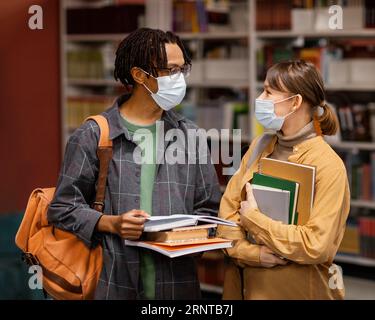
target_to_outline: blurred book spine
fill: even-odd
[[[116,1],[115,5],[110,5],[98,7],[70,8],[67,9],[67,34],[101,34],[124,33],[130,32],[138,28],[140,19],[145,13],[145,6],[142,4],[136,4],[131,1]]]
[[[99,114],[106,110],[113,102],[116,97],[109,96],[93,96],[74,96],[68,97],[67,101],[66,120],[66,125],[69,131],[71,132],[80,126],[87,117],[93,115]]]
[[[343,27],[344,30],[359,30],[365,28],[375,28],[375,3],[373,0],[335,1],[293,0],[281,0],[277,1],[265,0],[257,0],[256,4],[257,8],[257,13],[256,26],[257,30],[292,30],[296,32],[330,31],[329,25],[329,21],[333,14],[329,12],[329,6],[338,4],[342,7]]]
[[[360,217],[359,220],[359,224],[360,246],[360,255],[369,258],[375,258],[375,217],[365,216],[367,217]]]

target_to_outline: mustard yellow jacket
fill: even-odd
[[[257,209],[251,209],[245,213],[241,222],[239,210],[241,201],[245,199],[244,185],[253,177],[253,173],[258,171],[258,160],[262,157],[268,157],[272,152],[277,141],[276,135],[257,160],[247,169],[247,163],[255,144],[259,137],[254,140],[243,158],[239,169],[229,182],[221,201],[219,214],[221,218],[237,222],[241,226],[235,227],[219,226],[217,232],[218,236],[234,240],[234,247],[224,251],[237,266],[243,267],[242,285],[236,284],[232,269],[228,268],[225,278],[223,298],[240,298],[242,290],[244,299],[344,299],[344,290],[335,266],[331,266],[343,236],[350,207],[350,193],[346,170],[342,160],[326,142],[319,136],[304,141],[293,148],[293,154],[289,157],[288,161],[316,167],[316,176],[314,202],[310,218],[305,225],[286,225],[268,218]],[[247,233],[251,234],[258,243],[262,243],[277,253],[290,261],[287,265],[270,268],[261,267],[259,259],[260,245],[251,243],[247,239]]]

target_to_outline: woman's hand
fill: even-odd
[[[145,211],[139,210],[132,210],[118,216],[114,216],[104,215],[99,219],[97,226],[97,230],[103,232],[108,232],[113,233],[119,235],[122,239],[134,240],[139,239],[142,233],[144,228],[144,224],[146,220],[149,216]]]
[[[274,267],[278,265],[285,265],[287,264],[287,260],[280,259],[272,250],[267,247],[263,245],[260,248],[260,262],[262,267],[270,268]]]
[[[242,215],[246,212],[251,209],[258,209],[258,207],[257,203],[253,194],[252,188],[250,183],[246,183],[246,200],[241,202],[241,206],[240,213]]]

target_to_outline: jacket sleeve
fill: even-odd
[[[79,238],[89,247],[95,246],[100,237],[95,232],[95,228],[98,221],[102,214],[88,206],[94,201],[95,197],[96,189],[95,185],[98,173],[98,160],[96,154],[99,132],[99,128],[94,121],[88,121],[75,131],[69,139],[66,147],[62,166],[53,199],[51,203],[47,214],[49,222],[60,229],[71,232]]]
[[[224,253],[232,258],[236,264],[242,267],[246,265],[255,266],[260,266],[260,246],[252,243],[247,239],[247,233],[240,223],[240,216],[239,212],[241,199],[241,189],[240,187],[242,179],[247,169],[247,162],[251,153],[255,143],[254,141],[243,158],[239,169],[230,180],[227,186],[224,194],[221,200],[219,212],[219,217],[228,220],[238,223],[239,227],[232,227],[220,225],[217,229],[217,236],[220,237],[234,240],[234,244],[232,248],[224,249]]]
[[[215,168],[211,160],[210,152],[208,147],[206,143],[206,147],[200,150],[198,147],[197,154],[197,161],[195,175],[195,183],[194,206],[194,214],[199,215],[206,215],[217,216],[218,212],[221,193],[217,175]],[[205,150],[203,154],[203,150]]]
[[[339,245],[337,242],[338,235],[345,227],[346,220],[349,212],[350,204],[350,195],[346,171],[344,165],[335,165],[322,169],[315,185],[315,195],[314,202],[310,218],[305,225],[288,225],[272,220],[262,213],[257,209],[250,209],[240,218],[247,231],[251,232],[257,242],[263,243],[275,252],[288,259],[297,263],[304,264],[318,264],[328,261],[330,257],[334,255],[332,248]]]

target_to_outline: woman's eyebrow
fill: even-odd
[[[173,63],[172,64],[168,64],[167,67],[168,68],[178,67],[182,67],[184,64],[184,63],[181,65]]]

